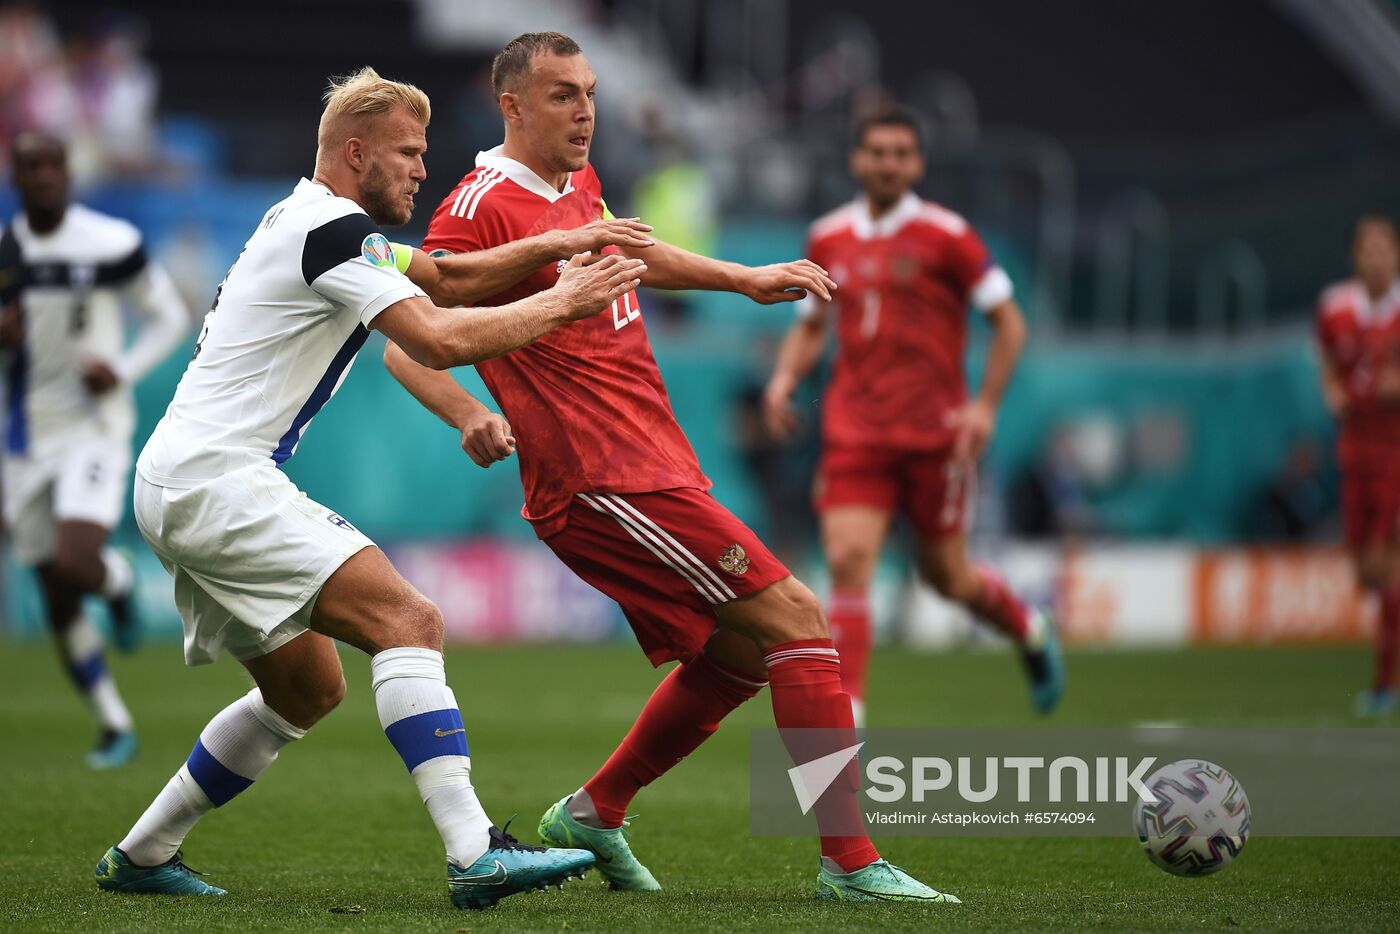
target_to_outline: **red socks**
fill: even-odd
[[[1373,687],[1374,691],[1395,690],[1397,682],[1397,657],[1400,653],[1400,586],[1393,586],[1382,594],[1375,646],[1375,664]]]
[[[721,720],[731,711],[755,695],[764,684],[722,666],[702,654],[672,670],[652,694],[631,730],[600,770],[583,788],[591,798],[602,827],[618,827],[624,820],[627,807],[637,792],[685,758],[718,729]]]
[[[979,566],[975,570],[981,581],[980,594],[967,606],[975,613],[1015,640],[1024,643],[1029,633],[1030,619],[1028,607],[1016,595],[997,572],[986,566]]]
[[[867,592],[858,590],[834,590],[831,596],[828,608],[828,619],[834,644],[839,653],[842,689],[855,701],[864,701],[867,674],[872,641],[872,634]]]
[[[772,647],[765,653],[775,720],[790,753],[798,765],[857,744],[849,697],[841,689],[841,661],[831,639],[798,640]],[[864,832],[857,836],[851,832],[864,829],[859,800],[859,759],[853,756],[843,773],[817,800],[814,809],[821,837],[822,855],[835,861],[845,872],[857,870],[879,859],[879,855]]]

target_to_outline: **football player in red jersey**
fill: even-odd
[[[1397,644],[1400,640],[1400,240],[1393,220],[1375,215],[1359,218],[1353,231],[1352,256],[1355,277],[1328,287],[1320,298],[1317,326],[1324,401],[1339,421],[1338,459],[1342,474],[1345,536],[1362,588],[1379,596],[1380,610],[1375,647],[1375,667],[1371,689],[1358,698],[1357,710],[1360,715],[1384,715],[1396,709]]]
[[[835,328],[839,349],[832,378],[822,398],[823,453],[814,490],[823,545],[833,577],[828,616],[842,661],[843,684],[861,718],[871,637],[868,590],[895,512],[902,511],[917,530],[917,568],[928,584],[1011,637],[1020,648],[1031,680],[1033,705],[1042,713],[1054,708],[1064,689],[1063,667],[1053,625],[1043,613],[1026,605],[992,569],[972,563],[967,542],[979,458],[992,436],[998,407],[1024,342],[1025,325],[1009,280],[964,218],[913,193],[925,170],[917,124],[907,114],[891,113],[866,120],[860,128],[849,166],[863,189],[859,198],[816,221],[809,234],[808,255],[828,270],[840,286],[833,302],[806,299],[782,346],[763,401],[769,429],[782,438],[796,425],[792,393],[822,357],[829,331]],[[968,398],[964,368],[969,303],[987,316],[994,330],[980,392]]]
[[[546,843],[590,848],[615,888],[658,890],[656,878],[633,857],[621,829],[633,795],[697,748],[731,710],[769,684],[775,720],[799,763],[856,746],[849,698],[841,689],[839,658],[819,602],[742,523],[707,494],[710,485],[674,415],[650,346],[642,311],[633,295],[524,349],[477,367],[506,417],[492,416],[447,374],[419,366],[390,344],[385,364],[423,404],[462,432],[465,446],[489,462],[518,448],[528,519],[548,546],[580,577],[618,601],[652,664],[681,661],[662,681],[621,744],[594,777],[546,811],[539,828]],[[424,249],[461,254],[595,225],[610,218],[588,158],[594,130],[595,75],[576,42],[557,33],[530,33],[509,42],[493,63],[492,80],[505,122],[505,144],[478,156],[477,165],[442,202],[430,225]],[[858,800],[858,766],[853,757],[838,780],[814,805],[822,840],[818,895],[827,899],[955,902],[880,858],[864,831]],[[810,292],[829,301],[831,284],[823,269],[806,260],[755,268],[712,260],[654,240],[639,225],[621,237],[623,251],[646,259],[642,283],[653,288],[729,290],[763,303],[797,300]],[[567,254],[560,253],[519,271],[519,282],[477,302],[492,306],[551,287]],[[409,271],[433,294],[433,280],[453,258],[434,264],[418,252]],[[584,670],[551,675],[589,679]]]

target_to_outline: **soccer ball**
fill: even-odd
[[[1250,808],[1243,787],[1227,770],[1209,761],[1188,759],[1167,764],[1150,775],[1143,784],[1155,795],[1156,801],[1146,802],[1139,798],[1134,804],[1133,819],[1138,838],[1148,858],[1160,868],[1175,875],[1198,876],[1214,873],[1228,865],[1243,850],[1250,828]]]

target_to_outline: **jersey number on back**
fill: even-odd
[[[640,310],[633,300],[633,296],[630,291],[611,303],[613,315],[615,330],[619,330],[640,316]]]

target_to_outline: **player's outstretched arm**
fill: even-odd
[[[531,343],[563,323],[597,314],[619,297],[635,288],[646,268],[643,262],[612,255],[590,265],[586,254],[572,257],[553,288],[507,305],[469,309],[446,309],[437,307],[425,297],[414,296],[392,304],[375,317],[372,326],[386,335],[416,362],[433,369],[445,369],[489,359]]]
[[[645,249],[654,242],[646,235],[653,229],[636,218],[609,218],[569,230],[556,230],[476,252],[431,256],[415,249],[406,274],[440,306],[464,305],[495,295],[517,284],[546,264],[581,254],[599,255],[604,248],[610,246]]]
[[[997,412],[1022,350],[1027,335],[1024,316],[1014,299],[1008,299],[987,311],[993,331],[981,385],[977,395],[960,408],[949,414],[949,425],[956,431],[955,452],[959,458],[974,459],[980,458],[993,434]]]
[[[796,321],[785,336],[778,350],[774,370],[763,395],[763,414],[766,427],[773,436],[780,439],[790,436],[799,424],[792,403],[792,395],[805,377],[815,368],[824,350],[830,317],[830,304],[811,298],[812,306],[803,317]]]
[[[384,363],[391,374],[426,408],[461,433],[461,447],[478,466],[485,468],[515,453],[515,439],[507,422],[464,389],[450,373],[425,367],[413,360],[393,342],[389,340],[384,351]]]
[[[727,291],[743,294],[762,305],[803,299],[810,292],[824,301],[829,301],[837,286],[825,270],[808,259],[756,267],[712,259],[658,240],[644,252],[648,269],[642,283],[651,289]],[[634,256],[633,247],[622,246],[623,253]]]

